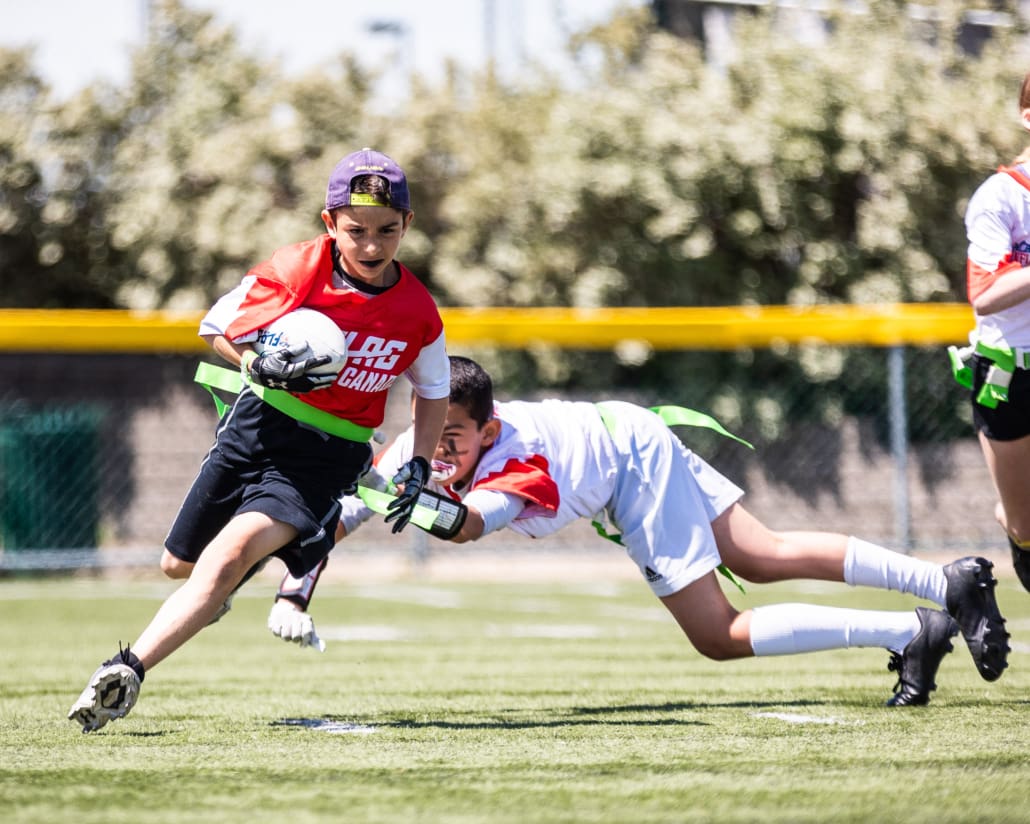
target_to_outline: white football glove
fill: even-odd
[[[279,600],[274,603],[268,617],[268,628],[274,635],[287,641],[296,643],[302,647],[311,646],[324,653],[326,647],[325,642],[320,639],[316,633],[312,617],[309,613],[299,610],[296,606],[285,600]]]

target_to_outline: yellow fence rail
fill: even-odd
[[[965,342],[973,323],[972,309],[966,304],[935,303],[922,304],[732,307],[633,308],[580,309],[543,307],[519,308],[449,308],[441,310],[450,345],[493,345],[509,349],[545,344],[566,348],[609,349],[628,341],[645,342],[658,350],[762,348],[780,344],[895,346],[900,345],[939,345]],[[123,310],[0,310],[0,352],[187,353],[208,351],[197,333],[200,313],[139,312]]]

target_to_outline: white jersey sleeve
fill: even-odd
[[[419,397],[429,399],[440,399],[449,397],[450,387],[450,364],[446,349],[445,336],[442,331],[437,339],[423,348],[412,366],[405,372],[405,376],[410,382],[415,392]]]
[[[1008,174],[996,173],[981,184],[970,199],[965,216],[965,222],[968,241],[968,258],[985,269],[992,270],[1017,247],[1025,246],[1030,228],[1030,194]]]
[[[483,534],[494,532],[508,526],[522,513],[526,506],[526,500],[518,495],[486,489],[478,489],[470,492],[464,499],[465,505],[479,513],[483,520]]]
[[[968,243],[968,268],[991,274],[1008,265],[1023,267],[1030,266],[1030,191],[1005,172],[998,172],[983,182],[970,199],[966,212],[965,221]],[[977,316],[975,337],[991,345],[1002,345],[1024,347],[1030,346],[1030,300],[989,315]],[[1025,167],[1017,167],[1025,174]]]
[[[255,278],[249,274],[240,284],[220,298],[211,308],[201,321],[199,335],[224,335],[226,330],[232,322],[244,314],[241,306]],[[240,336],[236,342],[249,342],[257,339],[257,330],[247,335]]]

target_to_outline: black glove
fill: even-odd
[[[410,519],[418,498],[430,477],[430,467],[425,458],[418,456],[413,458],[401,467],[391,481],[395,484],[403,484],[403,490],[396,499],[390,502],[387,507],[390,512],[383,520],[387,523],[393,522],[392,532],[396,533],[402,530],[408,523]]]
[[[313,357],[298,361],[296,358],[307,349],[307,343],[301,342],[292,346],[261,355],[252,360],[249,367],[249,375],[254,382],[269,388],[301,393],[328,387],[335,382],[337,375],[308,375],[307,371],[329,363],[331,358],[327,356]]]

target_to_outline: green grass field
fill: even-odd
[[[49,822],[289,822],[827,822],[1013,822],[1030,820],[1030,602],[1000,558],[999,598],[1014,638],[1009,671],[994,685],[979,680],[961,638],[943,664],[930,708],[885,709],[894,679],[883,650],[857,650],[716,664],[696,654],[643,583],[322,583],[312,612],[329,648],[323,655],[284,644],[264,628],[274,586],[263,578],[247,584],[231,613],[150,673],[131,715],[87,736],[64,716],[98,662],[138,633],[173,585],[157,580],[0,580],[0,821],[10,824]],[[739,607],[779,601],[803,601],[883,609],[912,609],[915,599],[836,585],[750,586],[748,595],[730,594]]]

